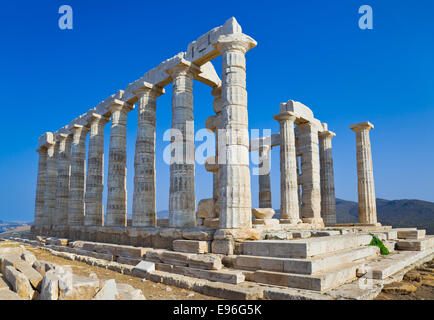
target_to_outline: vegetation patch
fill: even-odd
[[[381,240],[373,234],[369,234],[373,237],[370,243],[371,246],[376,246],[380,248],[380,253],[383,255],[388,255],[390,254],[389,250],[385,246]]]

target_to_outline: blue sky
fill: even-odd
[[[55,131],[162,62],[187,48],[187,44],[234,15],[243,28],[243,32],[254,38],[259,44],[247,54],[247,79],[249,128],[268,128],[278,133],[278,123],[271,117],[278,112],[279,103],[292,99],[302,102],[311,108],[316,116],[338,135],[333,140],[333,148],[337,197],[350,200],[357,200],[355,134],[348,128],[351,124],[369,120],[376,126],[371,135],[377,197],[388,199],[417,199],[433,201],[434,161],[433,132],[434,110],[434,2],[429,0],[408,2],[351,0],[326,2],[307,0],[253,2],[249,1],[198,1],[178,2],[101,0],[85,1],[2,1],[0,8],[0,88],[2,100],[2,112],[0,162],[0,220],[32,220],[37,169],[37,139],[45,131]],[[162,152],[167,143],[162,140],[163,132],[171,126],[171,85],[157,102],[157,210],[167,209],[169,175],[168,166],[162,161]],[[203,128],[207,117],[213,114],[210,88],[200,83],[194,83],[194,112],[196,129]],[[137,114],[133,110],[128,117],[128,204],[131,213],[134,168],[133,164]],[[198,200],[212,196],[212,177],[199,164],[196,169],[196,194]],[[272,176],[273,206],[279,208],[279,148],[272,151]],[[74,13],[73,30],[59,30],[58,25],[58,8],[64,4],[71,5]],[[374,30],[360,30],[358,8],[365,4],[372,5],[374,16]],[[258,177],[252,175],[252,191],[253,207],[258,205]],[[109,126],[106,126],[106,153],[108,149]],[[219,74],[220,66],[218,58],[215,65]]]

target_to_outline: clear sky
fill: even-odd
[[[247,34],[258,42],[258,46],[247,53],[247,79],[249,128],[268,128],[278,133],[278,123],[271,117],[278,112],[279,103],[292,99],[300,101],[310,107],[318,118],[337,134],[333,141],[333,148],[337,198],[357,200],[355,134],[348,128],[352,124],[368,120],[376,126],[371,135],[376,193],[377,197],[388,199],[417,199],[434,201],[434,126],[434,2],[430,0],[404,1],[383,0],[379,1],[352,0],[338,1],[289,0],[281,1],[171,1],[93,0],[37,1],[24,0],[20,1],[2,1],[0,6],[0,89],[2,100],[0,167],[0,220],[32,220],[37,172],[37,140],[45,131],[55,131],[162,62],[187,48],[187,44],[234,15]],[[157,101],[157,210],[165,210],[168,206],[169,169],[162,159],[162,151],[167,144],[162,138],[171,121],[171,84]],[[211,89],[200,83],[194,83],[194,112],[196,129],[203,128],[207,117],[213,115]],[[131,214],[134,170],[134,146],[136,134],[137,111],[133,110],[128,117],[128,210]],[[196,195],[198,200],[212,195],[212,176],[197,164],[196,173]],[[272,151],[272,176],[273,208],[279,208],[279,148]],[[73,30],[60,30],[58,26],[58,9],[63,3],[73,7]],[[372,30],[361,30],[358,25],[360,5],[372,5],[374,22]],[[252,176],[252,193],[253,207],[258,205],[258,176]],[[106,150],[108,154],[109,126],[106,126]],[[215,66],[220,75],[221,67],[218,59]]]

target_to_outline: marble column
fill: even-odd
[[[149,83],[134,92],[138,98],[138,112],[137,135],[135,150],[134,169],[134,189],[133,200],[132,225],[138,227],[154,227],[157,225],[156,202],[156,182],[155,159],[156,114],[156,101],[159,96],[164,93],[164,89],[153,86]]]
[[[356,133],[357,151],[357,162],[358,184],[358,202],[359,222],[365,224],[376,224],[377,222],[376,202],[374,182],[373,171],[373,167],[369,131],[375,127],[370,122],[366,121],[358,124],[352,125],[350,128]]]
[[[56,196],[58,164],[57,160],[58,158],[58,142],[53,140],[53,143],[48,143],[47,148],[46,174],[45,186],[44,203],[44,215],[43,224],[48,226],[54,224],[54,218],[56,210]]]
[[[218,168],[218,151],[219,147],[218,130],[221,129],[221,119],[222,103],[221,90],[221,86],[219,87],[214,87],[211,92],[214,99],[213,104],[213,109],[216,114],[216,119],[215,124],[216,124],[214,132],[215,132],[215,160]],[[218,217],[220,213],[219,207],[220,203],[219,202],[219,174],[218,170],[213,171],[213,190],[214,208],[215,216]]]
[[[319,133],[320,159],[320,169],[321,191],[321,215],[326,226],[331,226],[336,224],[336,205],[335,196],[334,173],[333,165],[332,146],[332,139],[336,134],[328,130]]]
[[[260,146],[259,151],[259,158],[262,159],[261,166],[259,170],[260,174],[258,175],[259,179],[259,208],[272,208],[271,188],[270,169],[271,169],[270,156],[271,147],[264,145],[265,146]]]
[[[106,212],[106,226],[114,226],[127,227],[127,201],[126,178],[127,171],[126,162],[127,155],[126,152],[127,114],[134,108],[130,104],[116,99],[112,105],[108,107],[111,113],[111,129],[110,134],[109,157],[108,180],[108,190]]]
[[[87,165],[85,199],[85,212],[84,225],[89,226],[104,226],[104,210],[102,202],[104,182],[104,128],[110,118],[108,118],[96,113],[90,113],[88,123],[90,124],[90,128]]]
[[[283,110],[279,110],[282,112],[273,117],[280,123],[280,162],[281,184],[281,199],[280,212],[282,222],[293,224],[296,224],[300,222],[300,212],[298,188],[298,176],[297,163],[296,146],[294,122],[297,119],[293,113]]]
[[[311,122],[306,122],[297,125],[299,136],[299,143],[300,151],[302,154],[301,160],[302,184],[302,201],[301,214],[303,222],[313,224],[317,227],[320,227],[324,225],[321,215],[321,195],[320,172],[320,166],[319,151],[318,130]]]
[[[53,220],[55,225],[62,226],[66,226],[68,223],[69,199],[70,179],[70,160],[71,152],[72,134],[58,134],[57,138],[59,146],[58,149],[58,172],[57,177],[56,200],[56,212],[55,217]]]
[[[195,210],[196,206],[195,191],[195,156],[194,133],[193,100],[193,81],[194,73],[198,72],[198,68],[187,61],[184,60],[167,72],[172,76],[173,86],[172,109],[172,123],[171,128],[181,131],[182,139],[183,159],[178,159],[170,164],[169,219],[169,226],[182,228],[189,227],[194,227],[196,224],[196,214]]]
[[[219,227],[223,229],[242,228],[251,228],[252,224],[251,199],[251,187],[249,165],[249,140],[246,83],[246,64],[245,55],[247,51],[256,46],[257,42],[248,36],[241,33],[223,35],[218,38],[216,45],[217,49],[222,55],[222,127],[225,131],[226,140],[223,146],[223,150],[219,150],[219,158],[225,159],[224,163],[220,163],[219,173],[220,189],[220,214]]]
[[[44,221],[44,204],[46,181],[47,155],[47,147],[42,146],[37,149],[39,156],[38,165],[37,184],[36,189],[35,204],[34,225],[37,226],[43,225]]]
[[[82,125],[75,124],[70,130],[73,134],[73,139],[71,153],[71,170],[70,179],[69,202],[68,225],[73,226],[80,226],[84,224],[85,208],[84,200],[85,190],[86,148],[86,136],[90,129]]]

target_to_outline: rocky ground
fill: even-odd
[[[33,254],[38,261],[46,261],[62,267],[69,267],[74,276],[88,277],[96,277],[101,280],[107,280],[114,279],[117,284],[127,284],[136,289],[140,289],[145,299],[150,300],[197,300],[195,299],[206,300],[215,299],[217,298],[210,297],[191,291],[174,287],[159,283],[154,283],[150,281],[142,281],[142,279],[125,275],[106,269],[94,266],[90,266],[82,262],[76,261],[72,261],[57,257],[44,250],[25,245],[25,250]],[[18,247],[21,245],[16,242],[4,241],[0,241],[0,248],[9,248]]]
[[[434,259],[406,273],[402,281],[392,283],[385,285],[381,293],[376,298],[376,300],[434,300]]]

